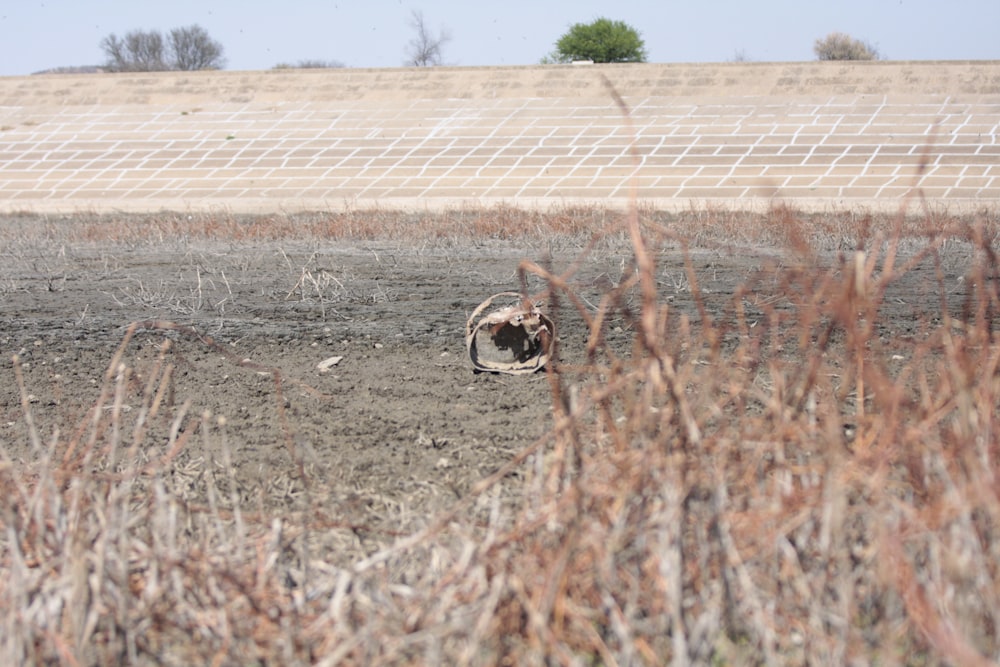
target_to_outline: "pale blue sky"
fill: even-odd
[[[606,17],[627,22],[642,33],[651,62],[720,62],[734,59],[737,52],[754,61],[813,61],[813,41],[836,29],[872,43],[890,60],[931,60],[1000,59],[1000,0],[712,0],[645,0],[591,1],[503,0],[499,2],[426,0],[286,0],[281,2],[252,0],[0,0],[0,75],[21,75],[59,66],[97,65],[105,59],[98,45],[103,37],[135,29],[164,31],[197,23],[224,46],[228,70],[267,70],[279,63],[303,60],[337,60],[351,67],[393,67],[403,65],[407,43],[414,33],[407,23],[412,10],[421,10],[428,25],[435,30],[445,26],[453,37],[444,50],[446,64],[465,66],[537,64],[570,24]]]

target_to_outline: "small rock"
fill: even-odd
[[[343,360],[344,356],[332,356],[322,361],[317,364],[317,368],[320,372],[324,372],[337,365]]]

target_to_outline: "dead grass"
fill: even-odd
[[[257,218],[162,216],[49,221],[35,233],[135,243],[181,238],[516,238],[557,234],[629,238],[636,260],[623,281],[589,309],[570,288],[569,277],[526,262],[520,270],[546,280],[551,316],[575,307],[590,329],[582,365],[553,364],[548,376],[555,416],[549,433],[439,516],[378,529],[394,546],[366,552],[358,536],[391,522],[392,507],[337,515],[337,491],[310,476],[305,454],[286,441],[297,471],[280,492],[291,498],[285,511],[246,504],[234,475],[225,420],[192,413],[181,397],[167,410],[172,369],[165,354],[146,377],[142,403],[124,411],[121,397],[132,371],[111,358],[100,397],[85,418],[42,438],[16,357],[12,361],[33,454],[24,460],[1,460],[0,651],[5,664],[883,664],[990,664],[1000,658],[1000,486],[997,481],[1000,347],[993,329],[997,308],[997,219],[986,214],[962,221],[936,215],[879,219],[851,212],[805,217],[781,209],[757,216],[719,211],[629,215],[593,210],[539,214],[503,209],[419,217],[390,213]],[[690,260],[682,273],[701,310],[696,320],[673,311],[660,293],[654,251],[661,246],[733,247],[762,243],[783,247],[796,260],[764,270],[733,294],[726,309],[704,309],[698,274]],[[886,294],[915,264],[940,262],[940,249],[955,242],[970,248],[963,316],[943,298],[936,316],[923,320],[902,354],[879,334]],[[634,346],[625,354],[603,342],[611,319],[634,332]],[[286,424],[280,388],[289,381],[274,370],[277,419]],[[850,248],[832,265],[816,260],[820,248]],[[194,459],[185,452],[196,437],[212,456]]]
[[[554,208],[549,211],[534,211],[505,206],[498,206],[487,209],[455,209],[442,214],[370,210],[268,215],[234,215],[224,212],[188,214],[170,212],[159,214],[108,215],[86,214],[67,217],[24,214],[16,217],[28,219],[32,224],[23,226],[15,237],[30,239],[48,238],[68,242],[118,243],[131,245],[189,240],[255,241],[392,239],[409,242],[446,241],[474,242],[550,237],[577,237],[606,228],[609,219],[620,218],[621,214],[598,208]]]
[[[225,212],[188,214],[182,213],[52,216],[23,213],[8,217],[0,229],[8,253],[17,252],[19,247],[35,247],[41,240],[55,247],[76,243],[114,244],[128,246],[206,241],[240,242],[257,241],[284,241],[391,240],[407,244],[460,244],[509,241],[579,244],[595,236],[601,244],[629,241],[624,231],[625,212],[595,207],[577,208],[555,207],[543,211],[505,206],[482,209],[455,209],[444,213],[365,210],[267,215],[236,215]],[[851,249],[866,242],[874,230],[898,225],[902,239],[927,238],[946,231],[960,219],[945,210],[926,209],[897,221],[896,215],[861,209],[803,213],[779,206],[765,212],[695,208],[675,213],[653,210],[639,210],[642,222],[694,247],[763,247],[784,248],[795,242],[798,228],[805,228],[814,250]],[[991,227],[997,223],[997,211],[984,210],[973,216],[963,215],[960,220],[984,220]]]

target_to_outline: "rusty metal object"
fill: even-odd
[[[469,357],[476,371],[511,374],[527,374],[536,372],[545,366],[549,359],[555,334],[554,323],[543,313],[539,307],[516,292],[502,292],[489,297],[475,309],[466,324],[465,339]],[[497,300],[507,299],[515,302],[484,314]]]

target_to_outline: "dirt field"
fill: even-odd
[[[9,494],[3,522],[18,531],[5,545],[8,580],[10,659],[36,663],[57,650],[40,637],[55,625],[78,664],[246,664],[294,654],[287,664],[438,664],[574,664],[570,655],[659,664],[667,654],[687,655],[694,664],[846,664],[848,656],[955,656],[991,654],[994,634],[979,618],[997,608],[979,581],[995,572],[994,505],[977,515],[998,448],[985,438],[995,413],[996,218],[923,217],[901,222],[897,257],[882,243],[897,220],[845,212],[796,218],[779,209],[762,216],[735,212],[643,213],[637,225],[653,246],[656,302],[644,304],[621,214],[592,210],[542,215],[489,210],[481,215],[245,217],[179,214],[0,218],[0,475]],[[523,259],[548,268],[567,282],[545,306],[557,326],[559,377],[474,374],[462,341],[466,316],[491,293],[518,289]],[[933,587],[955,586],[964,644],[943,644],[921,624],[883,643],[898,624],[939,614],[909,593],[928,572]],[[921,555],[948,548],[975,565],[943,580]],[[606,313],[604,350],[587,360],[587,327],[567,295],[589,316]],[[954,523],[939,517],[957,487],[967,509]],[[607,599],[629,617],[623,631],[600,619]],[[819,621],[832,609],[849,623],[848,640]],[[665,338],[641,346],[635,326]],[[545,286],[537,270],[526,279],[533,294]],[[754,611],[755,596],[774,601],[770,612]]]
[[[513,242],[267,241],[228,242],[175,239],[137,243],[90,243],[40,239],[26,233],[40,219],[11,217],[0,221],[8,237],[27,239],[5,247],[0,273],[0,348],[3,352],[2,438],[13,458],[26,456],[28,442],[10,357],[18,354],[43,441],[52,440],[55,429],[84,428],[116,350],[124,343],[129,323],[146,322],[125,347],[121,361],[130,369],[123,410],[138,402],[166,339],[172,343],[164,359],[174,366],[171,407],[160,415],[164,432],[186,401],[190,413],[224,417],[245,497],[271,503],[294,491],[293,451],[311,466],[312,474],[345,499],[393,504],[399,512],[428,512],[445,506],[550,427],[551,405],[544,373],[524,378],[473,373],[465,351],[462,332],[468,313],[491,293],[518,288],[517,267],[522,258],[549,265],[558,273],[567,269],[584,246],[581,239]],[[715,245],[690,251],[700,291],[713,318],[726,318],[739,285],[754,287],[745,306],[752,315],[755,299],[765,302],[774,267],[796,264],[779,249]],[[886,343],[904,350],[924,311],[934,312],[944,295],[960,308],[963,265],[960,248],[944,261],[946,294],[940,294],[929,261],[910,272],[887,302],[893,326],[882,333]],[[590,254],[572,281],[582,299],[593,308],[606,289],[622,280],[631,259],[627,244],[610,242]],[[657,273],[662,297],[696,324],[699,316],[679,248],[662,248]],[[564,363],[578,361],[587,335],[579,317],[564,303],[556,316]],[[611,325],[609,343],[627,351],[631,333]],[[334,355],[343,359],[324,373],[316,365]],[[187,456],[211,457],[194,443]],[[838,262],[838,252],[831,249],[823,261]],[[71,229],[74,220],[66,219],[56,229]]]
[[[195,416],[205,410],[225,418],[245,496],[272,502],[296,476],[289,451],[300,452],[318,478],[343,493],[426,513],[464,493],[471,482],[494,470],[548,427],[549,401],[544,375],[514,378],[472,373],[462,336],[467,314],[491,293],[517,288],[516,270],[521,257],[543,260],[542,245],[490,244],[406,246],[385,242],[222,242],[172,240],[138,245],[32,241],[6,246],[0,281],[0,348],[3,352],[2,439],[14,459],[27,455],[28,441],[10,359],[15,353],[21,360],[34,414],[47,442],[55,430],[84,424],[100,393],[104,376],[132,321],[162,321],[140,327],[121,360],[132,372],[124,400],[126,410],[138,401],[165,339],[172,343],[165,360],[174,365],[172,407],[161,414],[164,434],[185,400]],[[580,278],[597,282],[590,295],[622,272],[625,255],[611,252]],[[568,353],[584,334],[568,323],[564,340]],[[343,359],[326,373],[317,370],[317,363],[335,355]],[[1,221],[8,231],[37,222],[28,218]],[[553,264],[564,265],[575,250],[559,247]],[[194,445],[188,457],[211,456]]]

